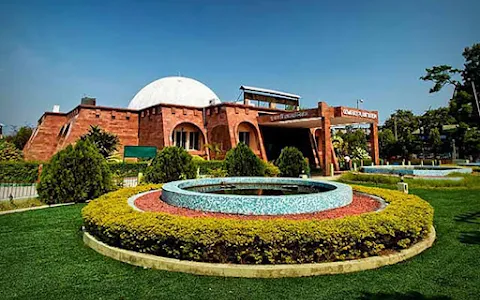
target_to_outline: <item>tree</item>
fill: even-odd
[[[227,170],[228,176],[264,176],[265,171],[264,169],[264,165],[261,161],[246,144],[240,143],[234,148],[229,150],[226,155],[225,162],[225,169]]]
[[[383,129],[379,130],[378,134],[379,146],[380,156],[384,158],[389,158],[398,154],[398,151],[396,150],[397,144],[393,133],[390,129],[386,128],[387,129]]]
[[[0,141],[0,162],[15,161],[19,161],[23,159],[22,152],[18,149],[16,148],[14,144],[3,139],[1,140]]]
[[[444,107],[441,107],[437,109],[430,109],[425,112],[420,118],[420,124],[424,132],[430,132],[431,129],[436,128],[442,128],[443,125],[447,125],[456,124],[455,118],[451,116],[448,108]]]
[[[308,170],[307,169],[308,165],[301,151],[294,147],[290,146],[282,149],[279,157],[276,162],[276,164],[280,170],[281,177],[299,177],[300,174],[304,173],[306,174]]]
[[[83,141],[88,139],[97,147],[101,155],[106,158],[113,154],[117,150],[119,143],[119,138],[114,134],[105,131],[97,126],[91,125],[89,130],[87,134],[83,135],[81,138]]]
[[[434,66],[431,68],[426,68],[426,75],[419,78],[424,81],[432,81],[435,85],[428,91],[431,93],[439,92],[444,86],[448,84],[453,85],[456,87],[460,87],[461,83],[453,78],[455,75],[460,74],[463,70],[453,68],[447,65],[442,65],[438,66]]]
[[[205,144],[204,147],[209,150],[209,152],[212,160],[213,159],[217,159],[218,157],[222,152],[220,145],[221,144],[215,143],[211,143],[209,144]]]
[[[15,129],[13,133],[14,134],[7,137],[6,136],[6,140],[14,144],[17,149],[22,151],[24,147],[30,138],[32,134],[33,130],[31,127],[27,126],[23,126],[19,128],[21,129]]]
[[[451,116],[455,118],[457,123],[464,122],[471,126],[475,126],[480,118],[477,104],[473,95],[472,82],[479,88],[480,82],[480,44],[475,44],[470,47],[466,47],[462,54],[465,60],[464,69],[456,69],[447,65],[436,66],[426,69],[426,75],[419,78],[425,81],[432,81],[434,85],[429,92],[434,93],[439,91],[446,85],[452,85],[455,89],[454,94],[449,104],[449,109]],[[454,79],[459,73],[463,80]]]
[[[471,128],[465,132],[463,140],[464,146],[464,154],[467,156],[471,156],[475,160],[479,158],[480,156],[480,131],[476,128]]]
[[[397,132],[397,137],[396,141],[397,145],[397,150],[398,154],[405,158],[409,158],[412,154],[420,152],[420,140],[417,135],[413,134],[418,128],[419,130],[420,118],[414,115],[412,111],[408,110],[398,110],[394,113],[388,118],[385,122],[383,129],[387,129],[391,130],[395,137],[395,132]]]
[[[149,167],[146,169],[145,180],[152,183],[163,183],[178,180],[195,178],[196,174],[196,169],[195,164],[192,160],[192,157],[185,149],[176,146],[166,147],[159,151]]]
[[[431,128],[429,133],[429,137],[428,140],[431,147],[431,150],[434,156],[435,157],[436,157],[440,150],[442,145],[442,142],[439,130],[437,129],[439,128]]]
[[[332,140],[334,147],[339,155],[343,156],[348,155],[352,156],[354,152],[363,152],[362,150],[366,151],[367,147],[367,137],[363,129],[355,128],[347,125],[345,133],[340,131],[336,133]]]
[[[78,141],[75,146],[70,145],[63,150],[56,153],[45,167],[41,175],[40,182],[37,187],[39,196],[48,204],[74,202],[84,202],[87,200],[94,199],[107,192],[112,188],[110,169],[105,159],[99,152],[97,148],[89,139]]]

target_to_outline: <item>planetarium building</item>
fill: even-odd
[[[243,95],[241,102],[222,102],[210,88],[196,80],[184,77],[166,77],[152,82],[144,87],[135,95],[126,108],[117,108],[98,106],[95,98],[83,98],[81,104],[64,114],[56,109],[51,112],[45,112],[39,120],[38,125],[24,149],[24,155],[27,160],[46,161],[58,151],[75,142],[88,131],[91,125],[96,125],[118,136],[121,144],[119,149],[122,155],[126,146],[153,146],[159,149],[174,145],[184,148],[193,155],[199,155],[209,159],[214,155],[218,158],[224,156],[227,151],[241,142],[247,144],[257,156],[265,160],[273,160],[277,158],[282,148],[286,146],[294,146],[300,149],[312,164],[322,168],[326,175],[330,174],[330,165],[338,166],[331,140],[331,126],[347,124],[370,123],[371,158],[378,164],[378,143],[377,132],[378,112],[345,107],[330,107],[324,102],[319,102],[317,107],[299,110],[300,96],[272,90],[247,86],[239,87]],[[206,144],[215,145],[220,152],[212,154]]]

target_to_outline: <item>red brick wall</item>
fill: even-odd
[[[200,130],[203,135],[204,143],[208,143],[206,131],[204,126],[203,117],[203,112],[201,108],[185,107],[163,106],[162,105],[161,110],[163,130],[163,136],[164,146],[173,146],[172,134],[175,128],[183,123],[187,123],[195,125]],[[190,154],[203,156],[207,155],[207,151],[203,148],[199,151],[189,151]]]
[[[216,107],[205,108],[205,115],[207,127],[208,142],[211,144],[215,143],[220,145],[222,152],[217,155],[217,159],[223,158],[228,150],[232,148],[230,133],[228,126],[226,107],[222,106],[214,106]]]
[[[248,107],[233,107],[229,106],[225,108],[228,122],[231,144],[234,148],[238,143],[239,139],[238,134],[238,127],[241,123],[246,122],[250,124],[256,131],[256,136],[258,139],[258,145],[256,149],[252,149],[258,156],[265,160],[267,159],[264,147],[264,143],[263,138],[259,129],[258,124],[257,118],[259,115],[259,111]]]
[[[66,124],[70,123],[70,132],[67,133],[63,141],[58,144],[57,151],[61,150],[68,145],[74,143],[83,135],[87,133],[91,125],[98,126],[108,132],[116,134],[119,138],[120,142],[119,152],[123,155],[123,146],[128,145],[138,146],[138,113],[119,109],[109,109],[94,107],[81,107],[74,110],[69,114],[69,119]]]
[[[246,121],[256,133],[256,147],[252,147],[255,153],[266,160],[263,138],[259,129],[257,118],[262,109],[243,105],[235,105],[227,103],[202,109],[198,108],[163,104],[163,105],[149,108],[139,112],[126,109],[80,105],[67,114],[57,114],[47,113],[36,134],[24,149],[26,160],[48,160],[56,152],[75,142],[83,135],[88,132],[90,125],[96,125],[107,131],[115,134],[119,137],[121,146],[119,152],[123,155],[123,145],[136,145],[155,146],[161,148],[172,145],[172,134],[175,127],[183,123],[194,124],[203,134],[204,143],[221,143],[225,151],[238,144],[238,126]],[[190,151],[191,154],[206,156],[207,152],[204,148],[199,151]],[[273,112],[278,110],[264,109]]]
[[[38,131],[27,144],[24,149],[24,155],[26,160],[36,160],[47,161],[57,152],[69,145],[74,143],[83,135],[88,132],[90,125],[96,125],[107,131],[115,134],[119,137],[120,143],[119,152],[123,155],[123,146],[128,145],[138,145],[138,113],[122,109],[107,108],[99,107],[89,107],[79,106],[67,114],[46,114],[37,129]],[[62,129],[62,134],[59,133]]]
[[[40,120],[30,139],[24,147],[23,152],[25,160],[32,161],[46,161],[56,152],[58,134],[68,117],[64,114],[45,113]]]
[[[139,130],[138,134],[139,138],[139,145],[144,146],[155,146],[159,149],[164,148],[164,133],[162,113],[160,108],[154,107],[155,108],[150,108],[139,113]]]

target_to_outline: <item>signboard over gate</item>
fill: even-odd
[[[317,111],[316,109],[312,109],[310,110],[304,110],[292,112],[284,113],[277,114],[269,116],[269,121],[272,122],[290,120],[294,119],[307,118],[316,117],[317,115]]]
[[[355,117],[372,119],[376,120],[378,118],[377,113],[373,112],[360,110],[348,108],[342,108],[341,112],[342,116],[350,116]]]

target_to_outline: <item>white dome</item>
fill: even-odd
[[[220,103],[220,101],[216,94],[209,88],[200,82],[190,78],[182,77],[165,77],[150,83],[140,90],[129,103],[128,108],[140,110],[151,106],[164,103],[198,107],[205,107],[214,104]]]

